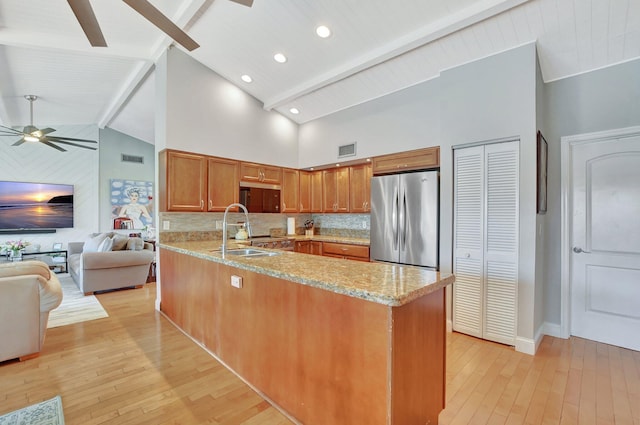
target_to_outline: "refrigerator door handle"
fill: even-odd
[[[397,188],[394,191],[394,203],[392,213],[392,218],[391,223],[392,221],[393,243],[393,247],[394,251],[398,249],[398,223],[399,201],[399,194]]]
[[[407,211],[406,192],[404,192],[402,197],[403,199],[402,212],[400,216],[401,230],[400,228],[401,234],[401,250],[405,250],[406,246],[406,215]]]

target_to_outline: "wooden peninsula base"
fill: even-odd
[[[445,360],[445,301],[443,287],[398,307],[394,307],[353,297],[165,249],[160,249],[161,279],[161,311],[178,326],[299,423],[308,424],[387,424],[416,425],[437,424],[439,412],[444,408]],[[242,277],[242,288],[231,287],[231,275]]]

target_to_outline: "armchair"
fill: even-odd
[[[50,311],[59,306],[63,297],[61,286],[57,276],[51,272],[46,264],[40,261],[21,261],[23,262],[0,263],[0,361],[18,358],[22,361],[36,356],[42,351]]]

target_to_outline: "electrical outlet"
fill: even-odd
[[[365,229],[367,228],[366,221],[362,221],[362,228]]]
[[[164,220],[163,223],[163,230],[170,230],[170,221],[166,220]]]
[[[215,223],[215,229],[218,230],[222,230],[223,226],[223,224],[222,220],[216,220]]]
[[[231,277],[231,286],[237,288],[242,288],[242,281],[243,281],[241,276],[233,275]]]

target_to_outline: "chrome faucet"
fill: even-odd
[[[244,211],[246,222],[245,220],[245,225],[247,232],[249,238],[251,238],[251,229],[249,221],[248,211],[245,206],[239,203],[233,203],[226,207],[223,218],[223,239],[221,249],[222,255],[224,259],[227,247],[227,215],[230,209],[234,207],[240,207]]]

